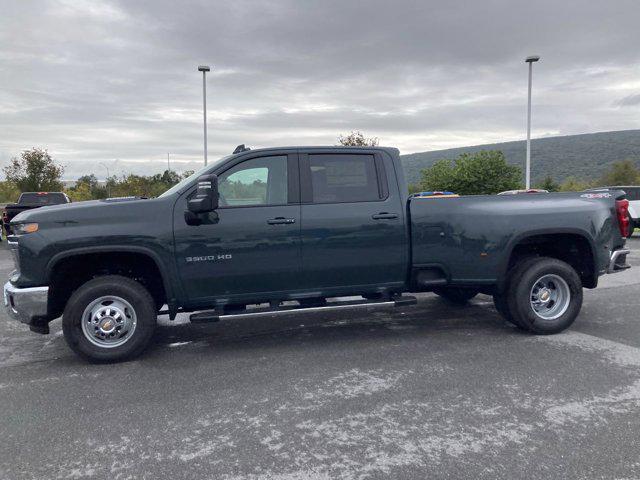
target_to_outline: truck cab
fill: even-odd
[[[182,215],[197,192],[197,186],[193,186],[181,195],[174,208],[173,225],[177,267],[187,303],[192,306],[228,301],[235,304],[258,299],[263,301],[333,296],[357,290],[365,294],[402,287],[407,275],[408,245],[404,216],[405,195],[396,182],[388,182],[384,169],[394,170],[392,159],[381,150],[318,148],[305,150],[289,149],[249,152],[227,163],[217,174],[219,198],[216,211],[200,213],[196,226]]]

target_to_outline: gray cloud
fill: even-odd
[[[624,97],[617,102],[617,105],[622,106],[633,106],[640,105],[640,94],[635,94],[633,95],[629,95]]]
[[[638,127],[637,110],[618,108],[636,103],[640,74],[639,29],[640,5],[635,1],[599,2],[587,1],[393,1],[231,1],[154,2],[69,0],[29,2],[0,1],[0,164],[30,146],[44,146],[66,166],[69,179],[90,171],[103,176],[102,161],[117,171],[154,172],[165,168],[167,151],[178,169],[192,169],[201,162],[201,78],[195,67],[205,62],[214,65],[208,81],[209,121],[209,151],[212,158],[229,153],[238,142],[257,147],[284,144],[334,144],[338,134],[358,129],[409,152],[522,138],[525,118],[526,68],[522,58],[532,53],[543,55],[534,75],[534,135],[541,136]]]

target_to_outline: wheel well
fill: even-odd
[[[528,237],[519,242],[514,248],[509,259],[508,271],[523,258],[531,256],[544,256],[559,259],[571,265],[578,273],[584,286],[591,289],[596,286],[597,278],[595,271],[593,252],[589,241],[584,237],[578,234],[545,234]]]
[[[57,262],[51,270],[49,285],[49,313],[58,316],[62,313],[68,300],[74,291],[83,284],[95,277],[107,275],[121,275],[132,279],[138,282],[148,289],[155,301],[158,309],[167,302],[167,297],[163,282],[162,275],[155,261],[149,256],[143,253],[133,252],[101,252],[97,253],[80,254],[64,258]]]

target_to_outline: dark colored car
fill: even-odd
[[[15,216],[24,211],[37,208],[44,206],[63,204],[70,203],[70,200],[66,194],[62,192],[23,192],[16,203],[6,205],[2,213],[2,219],[3,225],[6,235],[12,235],[10,223]]]
[[[441,196],[413,197],[408,194],[398,150],[392,148],[294,147],[249,151],[245,148],[208,166],[155,199],[109,199],[23,212],[12,220],[15,236],[9,237],[17,268],[3,289],[9,315],[29,325],[34,332],[49,333],[48,323],[61,315],[64,334],[69,346],[79,355],[98,362],[130,358],[142,352],[152,336],[159,311],[174,319],[179,312],[192,312],[191,321],[204,322],[241,315],[269,315],[289,313],[305,308],[318,309],[365,306],[388,306],[415,302],[404,293],[432,291],[452,302],[464,302],[479,293],[492,294],[497,308],[508,321],[531,332],[545,334],[559,332],[570,326],[581,309],[583,287],[596,288],[600,275],[627,269],[625,244],[627,205],[624,192],[556,193],[541,195]],[[361,295],[361,301],[340,302],[336,297]]]

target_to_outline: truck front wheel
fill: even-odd
[[[116,275],[110,275],[92,279],[76,290],[68,301],[64,311],[62,323],[65,339],[72,350],[87,360],[99,362],[109,362],[129,359],[141,354],[150,341],[156,326],[156,309],[154,300],[148,291],[139,283],[129,278]]]
[[[472,288],[450,287],[443,287],[441,288],[434,289],[434,293],[452,303],[459,304],[464,304],[474,297],[478,294],[478,290]]]
[[[552,258],[540,257],[522,263],[511,275],[506,297],[509,313],[516,324],[534,333],[541,334],[549,334],[558,333],[566,329],[573,323],[580,311],[583,298],[582,283],[578,274],[568,263]]]

